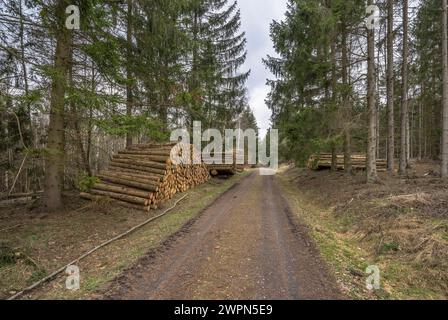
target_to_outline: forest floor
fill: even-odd
[[[149,213],[114,206],[108,203],[94,203],[80,199],[77,192],[64,194],[65,206],[63,211],[52,213],[38,211],[26,205],[18,205],[0,208],[0,299],[5,299],[63,266],[96,246],[137,225],[151,217],[159,214],[183,195],[178,195],[162,207]],[[70,299],[93,298],[98,290],[104,289],[111,280],[120,275],[123,270],[131,266],[149,251],[158,247],[172,235],[179,231],[220,195],[249,173],[247,172],[228,179],[213,179],[203,185],[188,191],[188,197],[184,200],[170,213],[121,240],[117,241],[79,262],[81,278],[81,289],[77,291],[68,291],[65,286],[66,275],[62,274],[24,297],[34,299]]]
[[[373,185],[366,185],[363,172],[349,177],[341,172],[313,171],[291,167],[283,167],[277,178],[285,196],[294,212],[309,228],[311,237],[314,238],[323,257],[333,271],[338,281],[351,298],[360,299],[448,299],[448,203],[448,184],[437,177],[437,163],[414,163],[406,177],[389,177],[384,173],[380,173],[381,183]],[[381,289],[372,293],[366,289],[366,266],[375,265],[380,269]]]

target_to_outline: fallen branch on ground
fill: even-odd
[[[173,206],[167,209],[162,213],[145,221],[140,224],[117,236],[101,244],[87,252],[78,258],[67,264],[62,267],[48,276],[42,279],[7,299],[10,300],[14,300],[21,296],[25,293],[30,291],[42,284],[50,280],[59,274],[65,271],[67,267],[73,265],[102,248],[110,244],[115,241],[121,239],[153,221],[165,215],[176,207],[178,203],[185,199],[189,195],[187,194],[181,198],[174,203]]]
[[[19,224],[9,227],[7,227],[3,229],[0,230],[0,232],[4,232],[9,230],[14,229],[21,226],[21,224]]]

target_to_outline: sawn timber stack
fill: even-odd
[[[213,153],[213,156],[206,154],[202,154],[202,158],[211,176],[224,175],[233,175],[239,172],[243,172],[245,168],[245,158],[244,151],[240,150],[234,150],[233,152],[229,152]],[[215,163],[216,160],[219,163]]]
[[[163,202],[170,199],[177,193],[184,192],[209,180],[210,176],[207,168],[203,164],[179,165],[173,164],[170,156],[172,151],[181,158],[185,158],[179,145],[169,143],[167,144],[141,144],[132,146],[114,155],[107,170],[101,172],[96,176],[100,181],[93,186],[89,193],[81,193],[81,197],[92,200],[98,200],[107,198],[123,206],[148,211],[156,208]],[[192,153],[192,146],[188,145]]]
[[[307,167],[312,170],[331,169],[332,165],[332,154],[326,153],[324,154],[319,154],[313,155],[309,158]],[[356,154],[351,156],[351,160],[352,168],[356,170],[366,170],[366,166],[367,156],[364,154]],[[344,170],[345,167],[344,162],[344,155],[338,154],[336,156],[336,164],[338,170]],[[387,161],[384,159],[377,159],[376,163],[377,165],[377,171],[386,171],[387,165]]]

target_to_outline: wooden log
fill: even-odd
[[[308,163],[308,168],[313,169],[327,169],[332,167],[332,155],[328,153],[324,154],[314,155],[310,156]],[[366,170],[366,163],[367,159],[365,154],[356,154],[351,156],[351,160],[353,168],[359,170]],[[344,155],[337,155],[336,159],[337,161],[336,165],[338,169],[343,170],[344,168]],[[380,171],[386,168],[388,162],[384,159],[377,159],[377,169]]]
[[[165,161],[157,161],[151,160],[151,156],[141,155],[130,155],[127,154],[123,155],[117,155],[113,156],[113,160],[128,160],[148,162],[156,163],[158,165],[155,165],[161,167],[164,165],[171,165],[172,163],[170,156],[168,156],[164,157]]]
[[[141,211],[148,212],[152,209],[151,206],[143,206],[130,203],[122,201],[109,198],[109,197],[94,195],[87,193],[81,193],[80,196],[85,199],[97,202],[100,202],[104,200],[111,203],[112,204],[116,204],[123,207]]]
[[[177,145],[179,143],[177,142],[168,142],[166,143],[148,143],[136,144],[131,146],[130,149],[138,148],[139,149],[143,148],[144,149],[150,149],[154,148],[158,149],[166,147],[173,147]]]
[[[0,196],[0,200],[9,199],[16,199],[21,198],[36,197],[40,196],[45,192],[41,191],[40,191],[33,193],[34,192],[28,193],[19,193],[7,195],[2,195]]]
[[[115,167],[127,169],[132,169],[140,171],[147,172],[159,175],[161,177],[163,177],[165,175],[166,171],[161,169],[157,169],[148,167],[133,165],[114,162],[113,161],[110,165],[111,167]]]
[[[118,178],[113,177],[104,175],[98,175],[98,179],[99,178],[103,181],[110,182],[116,184],[125,186],[153,192],[157,192],[158,191],[158,187],[154,185],[146,184],[134,181]]]
[[[210,176],[208,169],[205,165],[201,164],[197,165],[191,165],[187,163],[178,165],[171,165],[170,160],[171,152],[175,153],[182,159],[190,160],[187,157],[191,154],[190,158],[200,160],[200,153],[193,153],[194,148],[190,145],[178,145],[171,144],[162,146],[159,144],[151,145],[136,145],[114,156],[107,171],[103,171],[98,177],[105,183],[100,183],[92,189],[92,193],[98,193],[94,196],[106,196],[105,193],[112,193],[117,201],[123,201],[117,195],[129,196],[148,200],[148,206],[156,207],[162,202],[172,198],[178,192],[183,192],[208,180]],[[227,168],[233,173],[237,168],[234,164]],[[186,147],[190,152],[183,153]]]
[[[95,196],[89,193],[80,192],[80,197],[87,200],[95,201],[99,201],[105,198],[102,197],[100,196]]]
[[[159,186],[160,186],[160,181],[157,181],[130,176],[115,174],[102,173],[98,175],[98,177],[100,176],[112,178],[117,179],[124,180],[132,182],[136,182],[143,185],[147,185],[152,186],[155,188]]]
[[[117,158],[113,157],[112,163],[121,163],[126,164],[135,165],[152,168],[157,169],[166,170],[167,166],[167,162],[166,157],[164,163],[150,161],[146,161],[135,159],[125,159]]]
[[[93,186],[93,189],[104,191],[107,191],[117,193],[144,198],[149,198],[150,192],[141,191],[140,189],[136,189],[117,185],[113,185],[100,183],[98,183]]]
[[[165,175],[163,175],[155,173],[151,173],[146,171],[142,171],[130,169],[125,168],[117,167],[110,165],[107,171],[110,172],[121,174],[122,173],[140,175],[145,177],[145,179],[152,180],[160,181],[164,179]]]
[[[235,169],[235,166],[233,165],[207,165],[208,170],[214,170],[212,169],[221,170],[230,170]]]
[[[93,189],[92,188],[91,193],[94,195],[98,195],[107,197],[125,202],[139,205],[144,206],[148,206],[149,204],[149,200],[144,198],[126,195],[110,192]]]
[[[120,151],[119,150],[118,155],[137,156],[164,156],[168,157],[171,155],[171,151],[169,150],[123,150],[125,151]]]
[[[132,170],[128,172],[116,170],[110,170],[112,171],[107,170],[109,171],[101,171],[100,174],[114,176],[119,177],[117,178],[122,177],[138,179],[144,181],[148,181],[154,183],[158,183],[161,181],[160,176],[153,176],[149,174],[146,173],[140,174],[133,171]]]

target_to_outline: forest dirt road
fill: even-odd
[[[306,232],[304,227],[294,223],[289,208],[272,176],[261,176],[255,172],[229,190],[203,211],[201,215],[165,244],[163,248],[150,254],[114,281],[104,296],[107,299],[276,299],[345,299],[335,281],[320,258]]]

